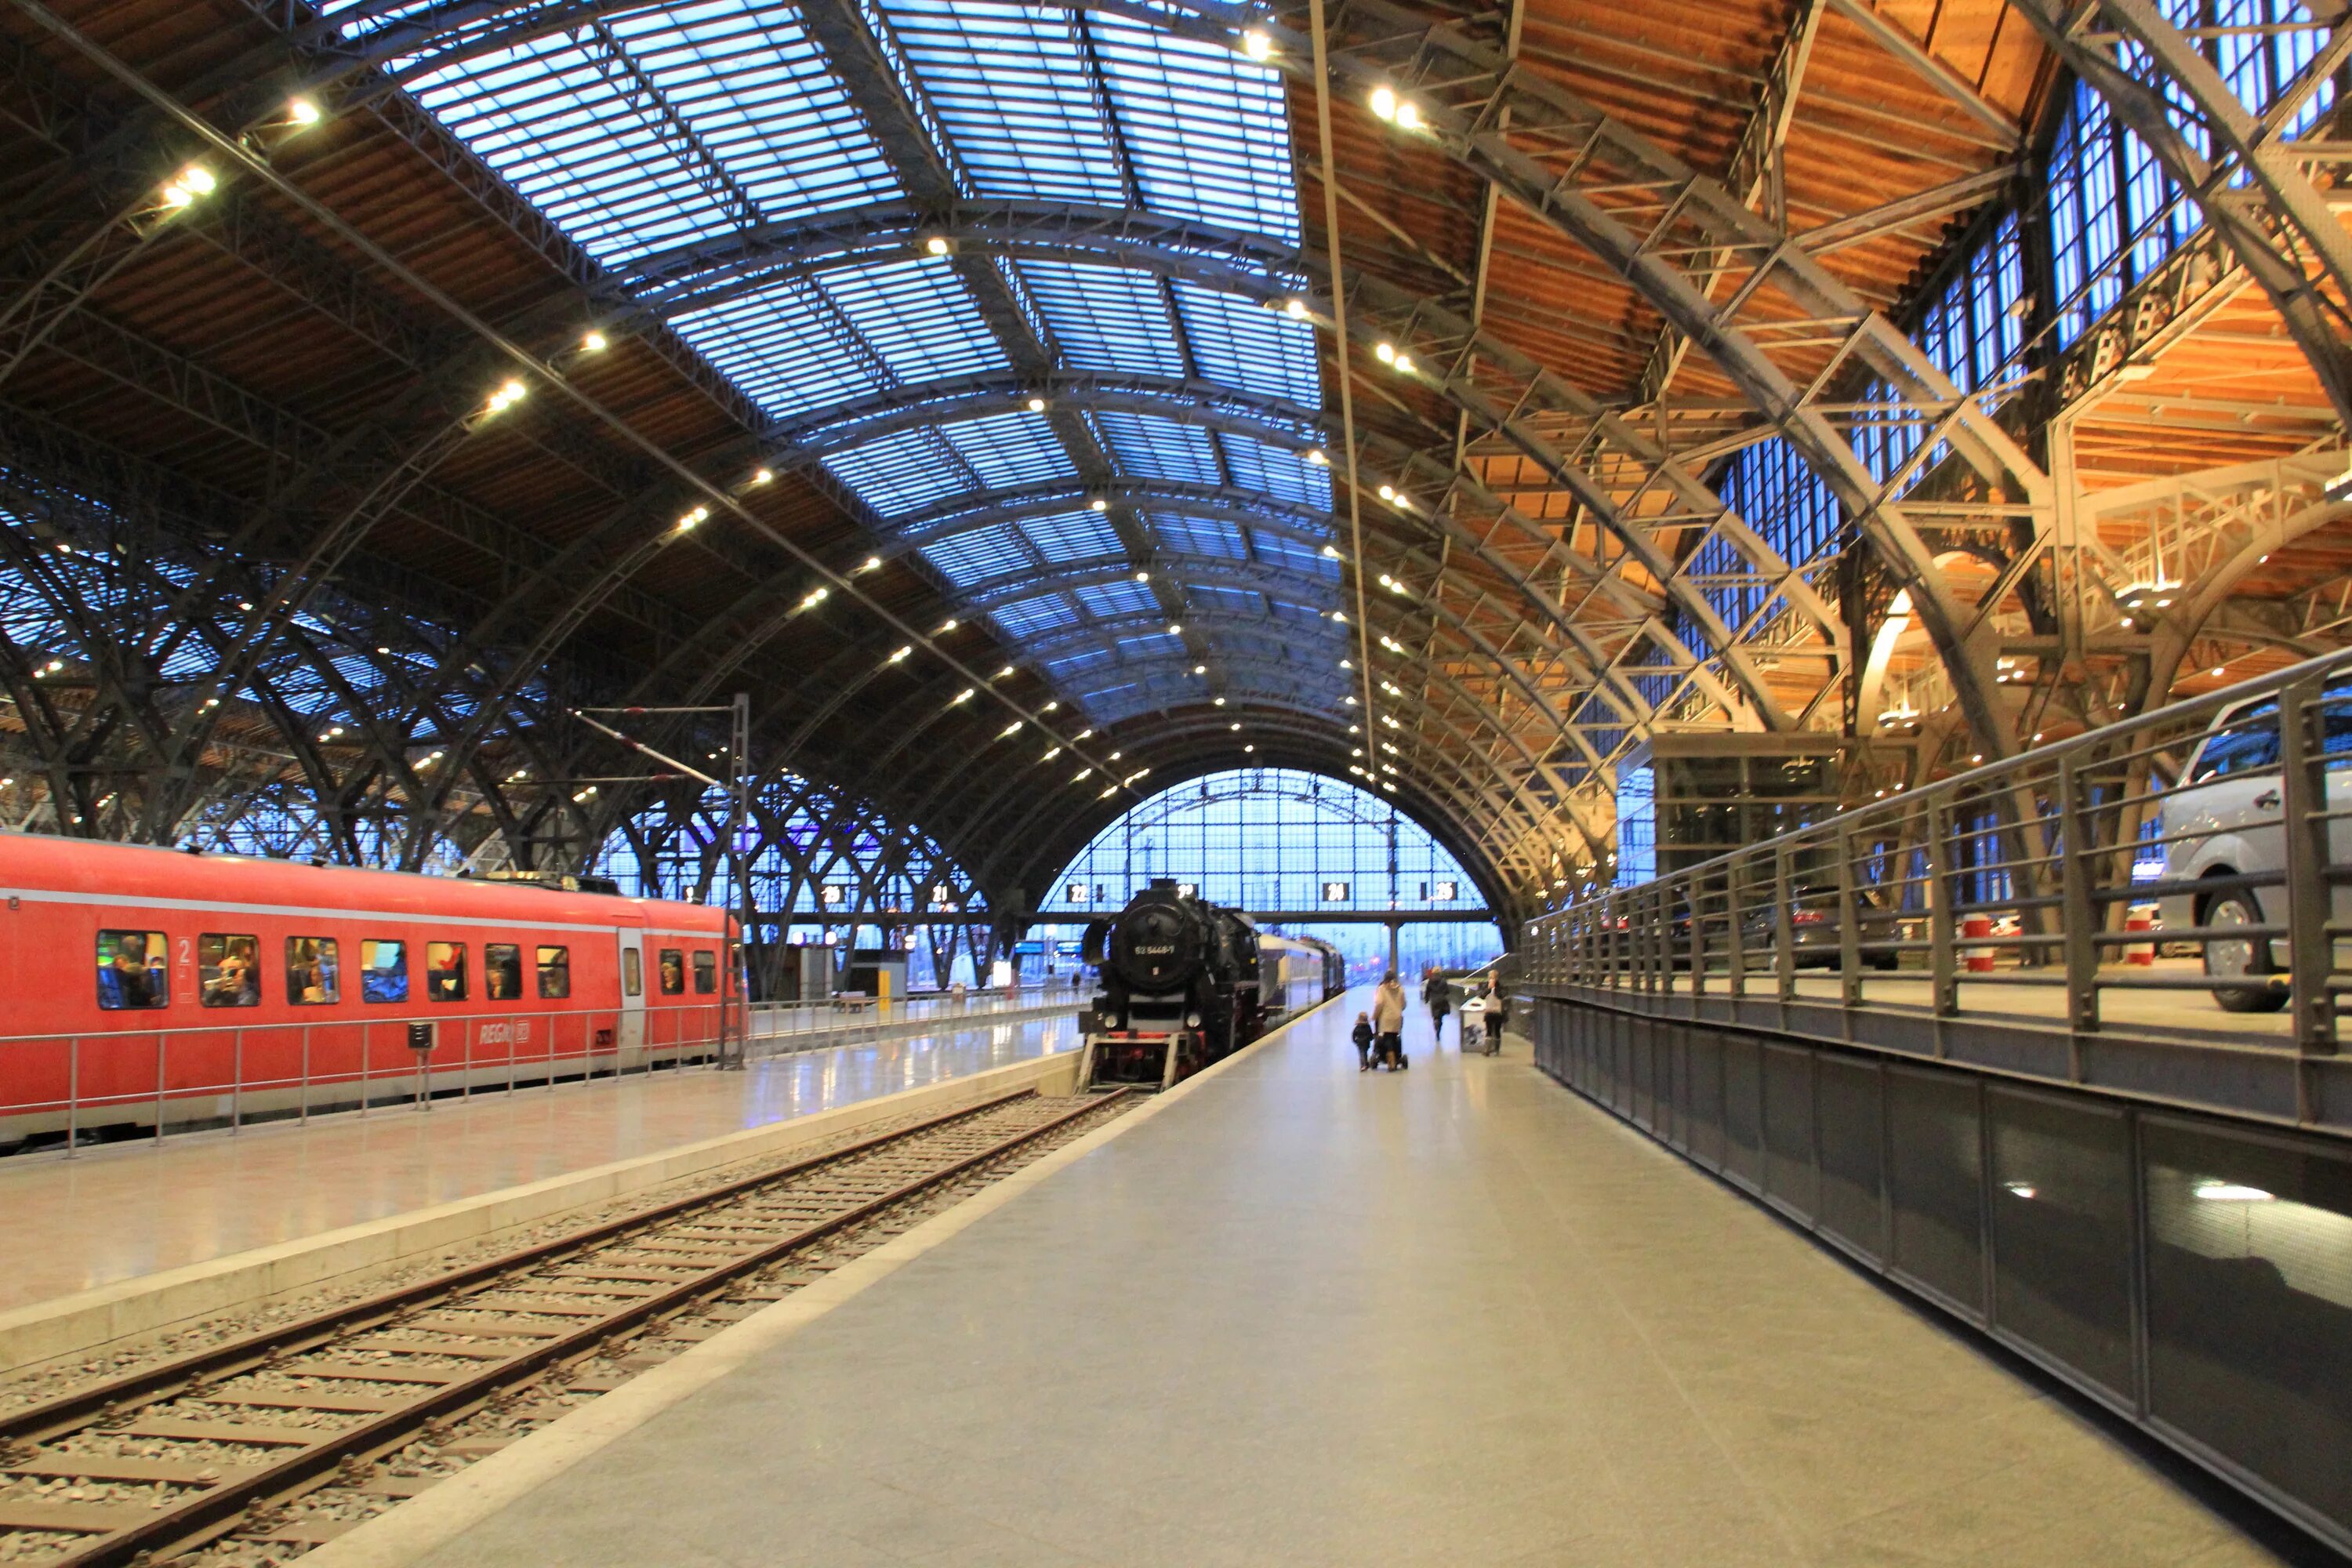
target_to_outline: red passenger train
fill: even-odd
[[[736,923],[719,909],[537,885],[322,867],[38,836],[0,833],[0,1151],[142,1131],[341,1108],[482,1085],[499,1086],[675,1063],[712,1053],[740,994],[730,971]]]

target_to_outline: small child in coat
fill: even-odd
[[[1368,1013],[1360,1011],[1351,1034],[1351,1038],[1360,1054],[1360,1071],[1370,1070],[1372,1064],[1372,1053],[1375,1036]]]

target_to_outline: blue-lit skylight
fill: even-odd
[[[791,9],[743,0],[719,1],[620,15],[469,58],[410,84],[416,99],[579,243],[608,264],[709,235],[899,195],[901,187]]]
[[[1223,482],[1212,435],[1201,428],[1165,419],[1118,413],[1097,414],[1094,421],[1105,443],[1126,470],[1139,477],[1213,485]]]
[[[1065,514],[1025,521],[1020,528],[1045,561],[1057,564],[1120,555],[1124,545],[1102,515],[1083,510]]]
[[[1089,614],[1099,620],[1153,612],[1158,603],[1146,585],[1129,583],[1081,586],[1074,591],[1074,596]]]
[[[1121,268],[1024,261],[1018,268],[1071,369],[1181,377],[1188,371],[1171,331],[1159,281],[1150,274]]]
[[[1246,560],[1247,548],[1237,528],[1221,519],[1155,510],[1149,516],[1152,529],[1171,552],[1228,560]]]
[[[496,6],[461,17],[422,0],[329,0],[352,37],[429,16],[452,23],[411,89],[459,138],[597,259],[618,268],[651,254],[879,203],[930,197],[942,173],[959,196],[1076,202],[1198,222],[1296,245],[1301,237],[1282,76],[1223,46],[1182,40],[1086,8],[974,0],[862,0],[840,17],[874,32],[836,62],[790,7],[715,0],[551,17],[534,38],[524,13]],[[826,411],[1019,370],[1202,380],[1288,406],[1319,425],[1321,374],[1314,329],[1247,301],[1113,266],[993,257],[976,245],[950,256],[875,258],[764,282],[668,325],[780,426],[808,432]],[[1171,418],[1085,410],[1073,394],[1064,414],[1011,413],[888,436],[824,456],[829,472],[887,524],[969,496],[1043,483],[1068,485],[1072,510],[932,539],[919,553],[941,580],[961,587],[1030,572],[1125,561],[1131,539],[1081,506],[1094,486],[1228,485],[1328,512],[1329,476],[1290,454]],[[1200,592],[1184,562],[1252,560],[1235,522],[1155,511],[1147,490],[1133,500],[1150,535],[1151,586],[1125,582],[989,607],[989,618],[1014,643],[1072,630],[1080,616],[1147,625],[1173,603],[1240,605],[1247,594]],[[1061,660],[1051,672],[1085,703],[1095,681],[1116,681],[1131,702],[1190,658],[1178,640],[1131,637],[1146,672]],[[904,112],[936,142],[927,154],[884,151],[832,73],[884,66],[861,91],[905,97]],[[1303,544],[1295,553],[1318,582],[1337,577]],[[1066,447],[1076,418],[1089,433]]]

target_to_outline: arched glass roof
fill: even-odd
[[[1097,722],[1227,693],[1298,702],[1303,671],[1326,678],[1344,652],[1337,562],[1322,556],[1332,487],[1308,458],[1323,400],[1313,326],[1240,298],[1137,270],[938,249],[915,228],[911,238],[765,277],[668,316],[667,323],[868,509],[885,538],[912,551],[962,605],[989,620]],[[744,0],[700,0],[600,16],[562,31],[501,29],[497,11],[394,68],[422,104],[637,296],[692,275],[696,256],[738,236],[895,208],[991,200],[1078,202],[1240,230],[1289,248],[1301,237],[1287,121],[1278,73],[1239,55],[1084,9],[940,0],[828,0],[793,8]],[[1155,415],[1017,396],[1062,374],[1091,373],[1210,383],[1303,410],[1293,448]],[[920,402],[981,383],[1017,394],[983,406],[963,397],[931,419],[844,444],[840,427],[884,400]],[[1280,534],[1259,526],[1248,505],[1214,513],[1154,503],[1164,480],[1289,503]],[[358,1],[327,8],[354,39],[379,33],[418,9]],[[943,531],[940,517],[1016,489],[1045,508]]]

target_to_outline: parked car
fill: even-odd
[[[1799,967],[1834,967],[1841,960],[1841,938],[1834,888],[1803,887],[1792,890],[1790,919],[1794,963]],[[1879,970],[1895,970],[1901,955],[1895,950],[1871,946],[1902,940],[1905,933],[1900,915],[1882,906],[1875,894],[1864,890],[1856,894],[1863,910],[1858,932],[1864,963]],[[1742,945],[1757,967],[1769,967],[1776,937],[1775,910],[1768,907],[1751,913],[1742,926]]]
[[[2281,741],[2276,700],[2261,698],[2218,713],[2189,760],[2181,791],[2164,802],[2167,881],[2214,881],[2212,891],[2175,891],[2159,899],[2160,921],[2165,929],[2257,927],[2284,921]],[[2234,1012],[2275,1011],[2287,1000],[2272,940],[2216,935],[2201,942],[2203,972],[2218,982],[2211,993],[2219,1005]],[[2352,766],[2352,685],[2329,689],[2322,748],[2330,757],[2326,805],[2344,805],[2342,769]],[[2334,821],[2329,829],[2330,860],[2352,859],[2352,825]],[[2339,885],[2333,889],[2331,916],[2338,921],[2352,916],[2352,889]],[[2239,878],[2251,879],[2255,886],[2236,885]]]

